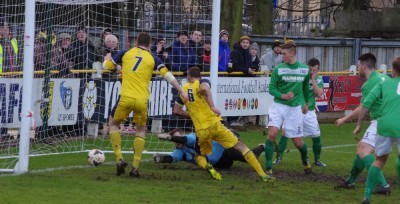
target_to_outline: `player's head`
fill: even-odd
[[[282,52],[281,50],[282,56],[282,58],[285,63],[295,63],[296,59],[296,45],[294,41],[289,41],[282,45],[281,44]]]
[[[151,42],[151,35],[150,37],[149,33],[144,32],[140,32],[137,37],[136,42],[137,46],[140,47],[138,46],[144,47],[148,49],[150,48]]]
[[[200,79],[201,77],[201,70],[197,67],[191,67],[190,69],[189,67],[187,74],[189,82],[190,81],[193,79]]]
[[[315,58],[313,58],[309,60],[308,63],[307,63],[310,69],[311,74],[318,73],[320,64],[319,60]]]
[[[202,40],[202,32],[198,30],[194,30],[193,32],[192,30],[190,37],[193,42],[198,43]]]
[[[169,132],[169,135],[172,136],[179,137],[183,137],[184,135],[184,133],[182,129],[178,128],[176,128]],[[185,144],[177,143],[175,143],[177,149],[179,149],[184,148]]]
[[[400,57],[396,57],[392,62],[393,77],[399,77],[400,75]]]
[[[370,53],[364,53],[366,54],[362,54],[358,59],[358,62],[357,67],[359,70],[360,76],[364,78],[365,78],[367,73],[375,70],[376,68],[376,58],[374,54]]]

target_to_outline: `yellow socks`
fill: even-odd
[[[206,169],[206,167],[207,161],[205,156],[198,156],[196,157],[197,165],[204,169]]]
[[[110,133],[110,139],[111,143],[114,153],[116,161],[119,161],[119,159],[123,159],[121,151],[121,136],[119,131],[114,132]]]
[[[136,137],[134,141],[133,150],[134,148],[133,162],[132,166],[137,169],[139,168],[139,164],[141,160],[143,149],[144,151],[144,146],[145,142],[144,138],[140,137]]]
[[[250,164],[260,177],[261,176],[266,176],[266,175],[257,159],[252,151],[247,148],[246,149],[246,150],[242,152],[243,155],[248,164]]]

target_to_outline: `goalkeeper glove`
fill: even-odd
[[[171,140],[171,136],[168,134],[164,134],[166,133],[162,134],[158,134],[158,138],[161,140],[169,140],[167,141]]]
[[[155,163],[160,163],[162,159],[162,157],[159,153],[155,153],[153,156],[153,159]]]

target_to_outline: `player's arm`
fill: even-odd
[[[340,118],[338,120],[337,119],[335,123],[338,127],[339,126],[343,124],[348,121],[351,121],[357,119],[360,113],[360,111],[362,107],[361,102],[360,105],[349,114],[347,116]]]
[[[183,102],[184,102],[188,101],[188,97],[186,93],[185,93],[172,73],[168,70],[163,62],[157,57],[153,55],[153,59],[154,57],[156,67],[162,77],[171,84],[174,88],[178,90],[178,92],[183,98]]]
[[[280,98],[284,99],[285,98],[281,96],[284,95],[286,94],[284,94],[280,92],[279,93],[278,86],[278,80],[279,80],[277,71],[279,70],[276,68],[275,68],[271,76],[269,87],[269,93],[276,98]]]
[[[171,141],[176,143],[183,144],[187,144],[188,140],[187,136],[172,136],[167,133],[165,135],[165,133],[163,134],[158,134],[158,138],[161,140]]]
[[[180,149],[175,149],[171,154],[167,155],[163,155],[156,153],[153,155],[153,159],[155,163],[175,163],[183,160],[184,150]]]
[[[178,98],[178,99],[175,103],[173,110],[173,114],[176,115],[186,118],[190,118],[190,116],[188,112],[184,110],[183,109],[184,104],[181,98]]]
[[[309,91],[309,84],[310,78],[310,74],[311,73],[307,74],[304,81],[303,82],[303,92],[305,105],[308,109]]]
[[[382,97],[382,83],[379,83],[374,87],[365,99],[365,100],[362,101],[362,105],[358,118],[357,125],[353,133],[355,136],[360,132],[362,128],[362,124],[367,114],[369,109],[371,108],[375,101]]]
[[[216,107],[215,106],[213,101],[211,92],[210,87],[211,89],[211,85],[210,81],[206,79],[202,79],[200,82],[201,83],[200,85],[201,93],[204,97],[206,101],[215,114],[219,116],[221,114],[218,108]]]
[[[320,98],[323,94],[323,82],[322,80],[318,81],[317,78],[317,74],[313,74],[312,77],[312,83],[314,95],[318,98]]]
[[[103,68],[104,69],[111,70],[115,69],[115,66],[122,63],[122,58],[127,51],[128,50],[120,50],[122,51],[118,51],[114,56],[111,56],[111,53],[106,53],[108,54],[104,57]]]

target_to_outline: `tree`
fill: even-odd
[[[221,29],[227,30],[230,34],[230,42],[237,42],[242,34],[242,11],[243,3],[242,1],[234,0],[222,0],[221,3]]]
[[[254,7],[252,22],[253,34],[268,35],[274,34],[273,33],[273,8],[272,1],[258,0],[254,0],[253,3],[253,9]]]

